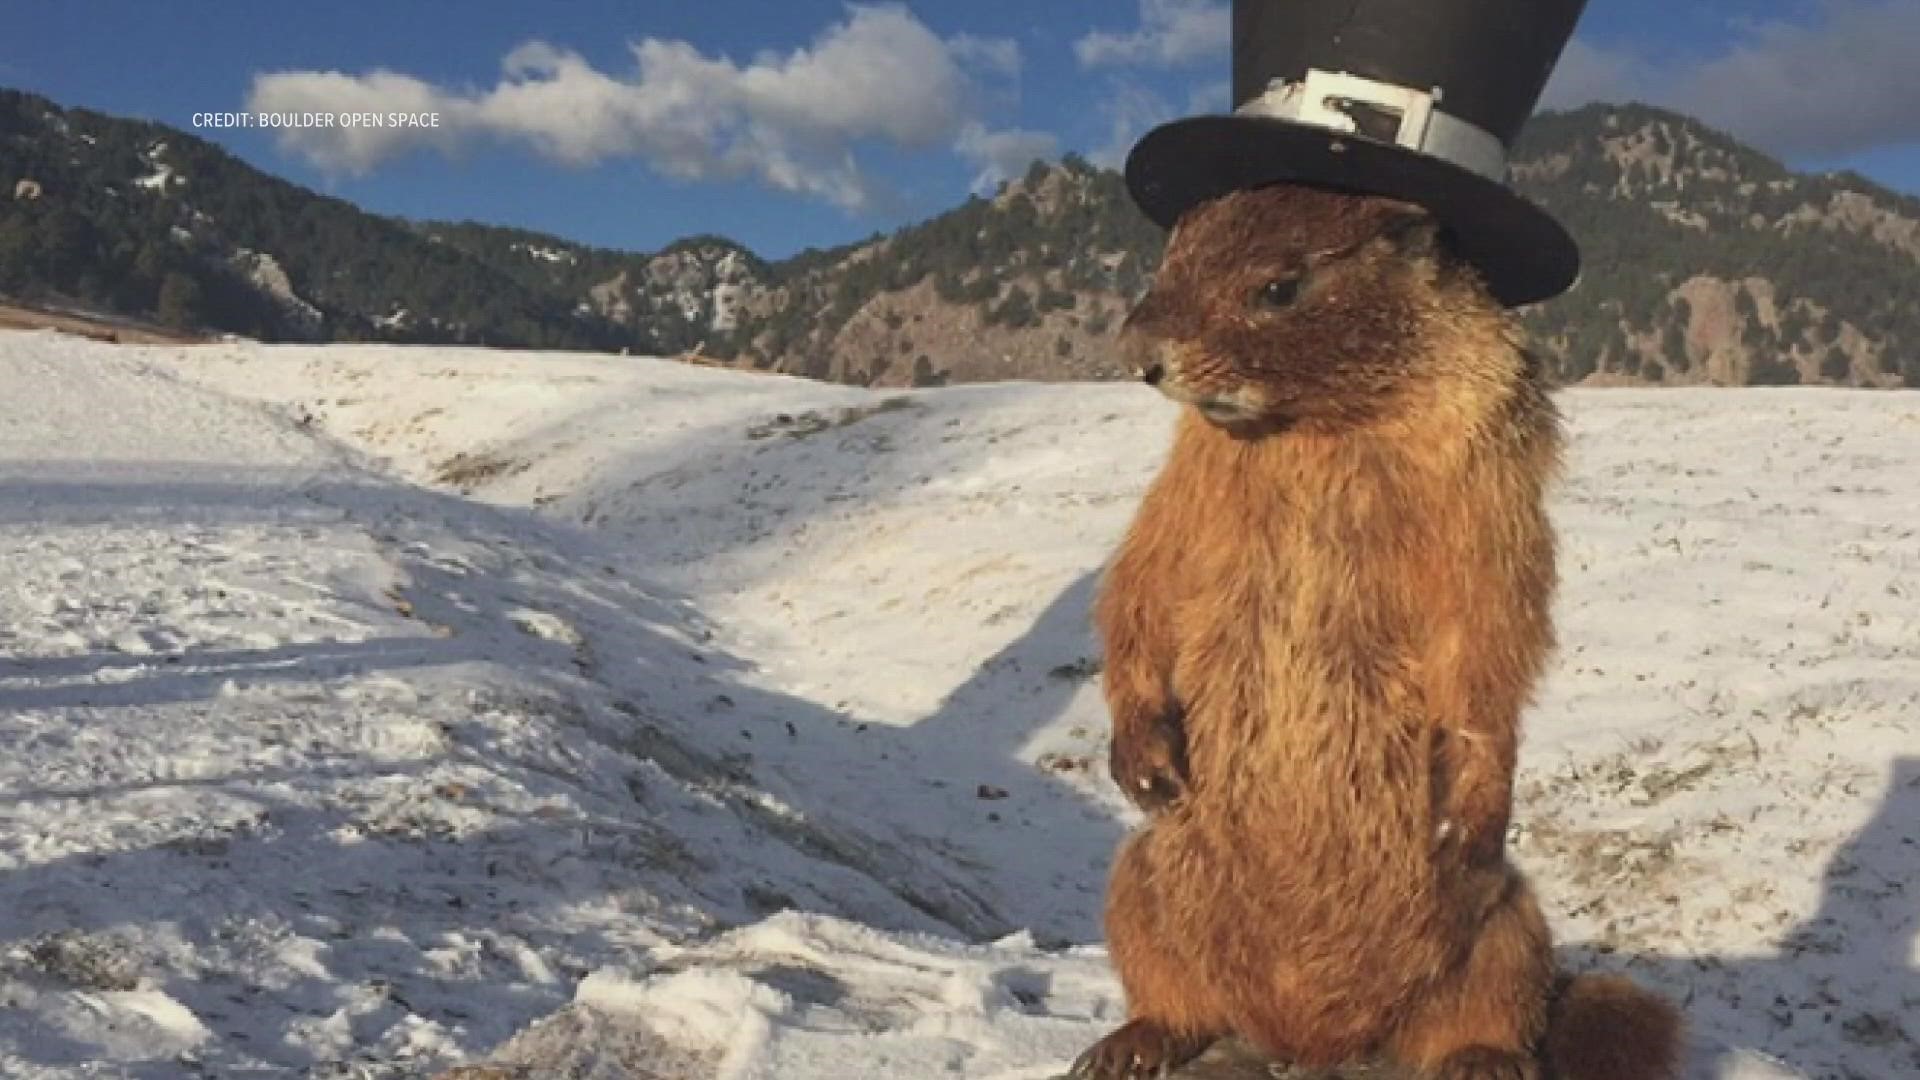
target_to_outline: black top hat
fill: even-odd
[[[1448,228],[1460,255],[1479,269],[1495,297],[1511,306],[1547,299],[1567,289],[1579,271],[1578,247],[1553,217],[1506,186],[1506,152],[1535,105],[1582,11],[1586,0],[1233,0],[1233,115],[1186,118],[1151,130],[1132,150],[1125,169],[1132,196],[1150,218],[1168,228],[1188,209],[1232,191],[1285,182],[1390,196],[1426,207]]]

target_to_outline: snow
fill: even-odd
[[[1136,386],[980,386],[889,394],[649,360],[382,346],[115,347],[41,333],[0,334],[0,795],[0,1075],[424,1077],[459,1061],[536,1064],[558,1076],[1050,1078],[1125,1010],[1098,940],[1103,869],[1131,816],[1100,778],[1105,725],[1086,610],[1097,572],[1163,455],[1172,410]],[[1911,1004],[1920,997],[1920,858],[1909,833],[1920,808],[1920,514],[1905,481],[1920,469],[1920,398],[1901,392],[1668,390],[1564,393],[1574,444],[1554,509],[1562,534],[1561,654],[1530,720],[1514,833],[1572,966],[1624,969],[1688,1002],[1695,1078],[1899,1076],[1920,1067]]]
[[[164,193],[174,182],[185,183],[185,178],[177,175],[175,169],[160,159],[167,147],[166,142],[157,142],[141,155],[154,168],[154,172],[146,176],[134,178],[132,182],[135,186]]]
[[[148,175],[134,178],[132,182],[135,186],[151,190],[164,191],[174,178],[175,174],[171,166],[164,163],[155,163],[155,171]]]
[[[570,264],[578,261],[575,253],[562,249],[516,242],[510,245],[510,250],[522,252],[535,259],[556,263],[564,262]]]

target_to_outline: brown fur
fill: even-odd
[[[1227,197],[1190,213],[1175,232],[1155,287],[1128,319],[1124,344],[1165,394],[1188,404],[1171,453],[1109,570],[1095,613],[1107,650],[1105,688],[1114,722],[1112,770],[1121,787],[1156,814],[1119,851],[1106,908],[1111,955],[1130,999],[1123,1068],[1098,1045],[1082,1063],[1085,1076],[1150,1074],[1161,1044],[1181,1054],[1231,1032],[1294,1064],[1327,1065],[1378,1052],[1445,1080],[1536,1080],[1539,1044],[1583,1054],[1604,1038],[1548,1034],[1553,973],[1549,932],[1527,886],[1503,856],[1520,715],[1550,648],[1555,549],[1542,495],[1557,465],[1558,417],[1512,322],[1470,272],[1449,261],[1430,218],[1390,201],[1278,186]],[[1574,1080],[1657,1080],[1672,1074],[1673,1023],[1637,1025],[1665,1039],[1613,1071],[1565,1071]],[[1602,994],[1572,1010],[1608,1029],[1612,1015]],[[1647,1017],[1672,1018],[1667,1006],[1643,994]]]
[[[1548,1080],[1615,1080],[1671,1076],[1683,1033],[1680,1017],[1671,1005],[1625,979],[1613,976],[1585,975],[1562,980],[1551,1007],[1543,1054],[1548,1066]]]

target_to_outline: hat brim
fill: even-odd
[[[1178,120],[1149,131],[1134,147],[1126,163],[1126,179],[1135,201],[1151,220],[1169,229],[1191,208],[1235,191],[1284,182],[1394,198],[1425,207],[1451,232],[1456,252],[1479,270],[1493,296],[1507,306],[1521,306],[1564,293],[1579,274],[1579,251],[1573,239],[1550,214],[1504,185],[1442,159],[1370,138],[1268,117],[1208,116]]]

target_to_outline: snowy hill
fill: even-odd
[[[1097,572],[1164,451],[1171,409],[1133,386],[985,386],[889,394],[653,361],[380,346],[119,348],[45,334],[0,336],[0,1075],[425,1077],[459,1061],[529,1062],[583,1076],[1048,1078],[1119,1017],[1123,1006],[1097,941],[1103,867],[1130,817],[1101,778],[1105,725],[1086,610]],[[1554,508],[1563,533],[1562,654],[1530,722],[1514,847],[1541,887],[1570,965],[1625,968],[1689,1002],[1697,1077],[1898,1076],[1920,1067],[1916,814],[1920,814],[1920,509],[1904,491],[1920,467],[1920,399],[1901,393],[1703,390],[1568,393],[1572,467]]]

